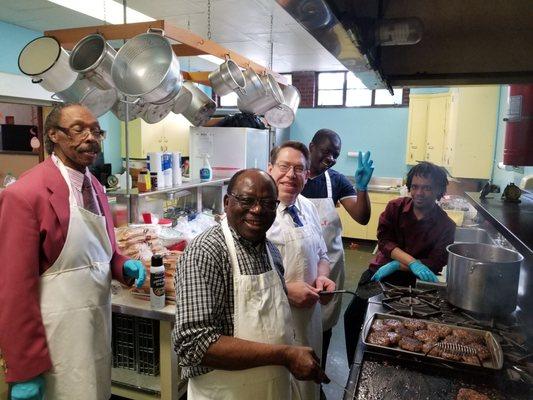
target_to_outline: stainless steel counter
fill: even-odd
[[[166,305],[163,309],[157,310],[151,310],[150,301],[140,299],[133,296],[127,288],[123,288],[121,292],[116,295],[112,295],[112,311],[118,313],[140,317],[173,322],[175,321],[175,305]]]

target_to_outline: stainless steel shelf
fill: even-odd
[[[195,179],[188,181],[184,181],[182,185],[165,188],[147,192],[141,192],[140,194],[136,188],[130,190],[130,196],[135,196],[142,197],[151,196],[163,193],[176,192],[189,189],[207,186],[222,186],[230,180],[229,176],[222,178],[213,178],[212,180],[205,182]],[[126,190],[119,190],[115,191],[108,191],[108,196],[121,195],[127,195]]]

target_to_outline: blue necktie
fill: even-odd
[[[296,227],[301,227],[304,225],[303,224],[299,217],[297,213],[296,207],[293,205],[286,207],[286,209],[287,211],[292,218],[294,223]]]

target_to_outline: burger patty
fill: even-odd
[[[413,330],[411,331],[425,330],[427,326],[425,322],[419,320],[413,319],[408,319],[403,322],[404,326],[408,329]]]
[[[391,345],[391,340],[388,334],[388,332],[382,331],[375,331],[377,332],[372,332],[368,335],[367,340],[370,343],[381,346],[390,347]]]
[[[438,334],[440,338],[444,338],[452,333],[452,328],[451,328],[447,326],[435,324],[428,324],[427,326],[427,330],[438,333]]]
[[[462,360],[466,363],[474,365],[480,365],[480,359],[476,356],[463,356]]]
[[[455,329],[452,331],[452,335],[457,337],[461,339],[461,343],[465,344],[476,343],[482,343],[484,342],[484,338],[479,335],[463,329]]]
[[[391,345],[397,345],[401,339],[401,337],[398,333],[394,332],[387,332]]]
[[[402,337],[399,342],[399,347],[405,350],[415,352],[421,352],[422,350],[422,342],[416,339],[409,337]]]
[[[377,319],[372,324],[371,330],[372,332],[376,332],[385,331],[385,332],[393,330],[392,329],[392,327],[384,323],[383,320]]]
[[[394,329],[395,332],[401,336],[399,337],[413,337],[414,333],[413,331],[406,328],[402,325]]]
[[[444,351],[443,349],[441,356],[441,357],[449,360],[458,361],[462,361],[463,357],[463,356],[454,352]]]
[[[438,347],[434,347],[436,343],[434,342],[427,342],[423,344],[422,348],[422,352],[425,354],[431,355],[433,356],[440,357],[442,353],[442,350]]]
[[[384,319],[383,322],[386,326],[387,325],[396,330],[396,328],[403,326],[402,322],[398,320],[394,319]]]
[[[440,338],[438,333],[434,331],[426,330],[418,330],[414,332],[414,337],[419,340],[423,342],[428,342],[437,343]]]
[[[490,398],[485,395],[478,392],[474,390],[465,388],[461,388],[458,393],[456,399],[457,400],[490,400]]]
[[[469,346],[475,349],[477,353],[481,360],[487,360],[491,358],[491,354],[487,346],[484,345],[479,343],[471,343]]]

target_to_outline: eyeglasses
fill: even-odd
[[[307,168],[301,165],[293,165],[282,163],[275,163],[275,164],[283,174],[287,173],[292,169],[294,173],[294,174],[301,175],[308,170],[307,169]]]
[[[232,193],[228,193],[228,195],[232,196],[239,204],[243,209],[248,210],[252,208],[259,203],[261,207],[270,211],[274,211],[277,207],[280,202],[281,201],[269,198],[259,198],[242,196],[236,195]]]
[[[106,131],[101,129],[98,127],[90,127],[84,126],[76,125],[70,128],[66,128],[59,126],[54,127],[59,130],[71,138],[74,138],[82,140],[86,139],[91,133],[97,140],[101,140],[105,139],[106,135]]]

